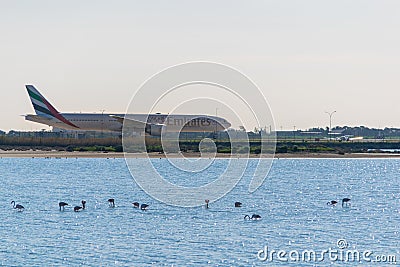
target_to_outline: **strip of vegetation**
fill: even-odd
[[[18,150],[22,151],[31,150],[38,150],[49,151],[53,150],[64,151],[82,151],[105,152],[123,152],[123,148],[121,139],[102,138],[90,139],[67,139],[57,138],[43,139],[20,137],[5,138],[0,138],[0,150]],[[357,153],[361,152],[366,153],[383,153],[381,152],[390,153],[386,150],[395,150],[400,148],[400,142],[338,142],[334,141],[330,142],[311,142],[291,141],[283,142],[285,141],[276,143],[276,153],[337,153],[341,154],[348,153]],[[239,142],[231,143],[228,141],[220,140],[215,142],[217,153],[229,153],[246,154],[249,152],[252,154],[260,154],[263,148],[263,153],[273,153],[274,144],[266,142],[263,147],[259,141],[250,141],[250,148],[247,142]],[[200,140],[186,141],[179,142],[178,151],[171,152],[199,152],[199,148]],[[159,139],[154,138],[146,140],[146,148],[147,152],[164,152],[163,147]],[[126,147],[126,152],[143,152],[143,144],[133,142]]]
[[[80,152],[122,152],[122,146],[99,146],[95,145],[97,146],[69,146],[64,150],[71,152],[79,151]]]

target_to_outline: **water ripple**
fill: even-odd
[[[211,204],[209,208],[177,208],[159,203],[148,196],[135,184],[128,171],[123,160],[89,159],[0,159],[1,174],[0,203],[1,236],[0,245],[0,264],[7,266],[82,266],[266,266],[257,259],[257,252],[267,244],[271,249],[298,250],[336,248],[337,239],[345,239],[351,248],[367,249],[382,253],[400,253],[400,183],[398,176],[400,161],[393,159],[290,159],[275,161],[270,174],[261,188],[250,196],[247,191],[255,161],[251,161],[245,175],[236,187],[225,197]],[[157,160],[157,166],[162,169],[171,181],[184,185],[198,186],[210,182],[226,165],[226,160],[221,159],[209,168],[209,175],[192,175],[188,180],[185,173],[175,171],[166,160]],[[132,205],[134,201],[150,204],[148,212],[135,209]],[[83,199],[87,200],[87,209],[80,212],[74,212],[73,207]],[[27,207],[24,212],[18,212],[10,207],[11,199]],[[256,213],[262,216],[261,221],[245,221],[243,216]],[[352,207],[341,208],[340,201],[344,197],[351,197]],[[61,213],[58,208],[59,200],[71,204]],[[110,198],[116,198],[116,207],[111,209],[106,201]],[[333,207],[325,205],[329,200],[339,200],[339,204]],[[297,262],[294,266],[312,266],[317,264]],[[232,205],[236,201],[242,202],[244,207],[236,208]],[[341,265],[327,261],[325,265]],[[273,265],[287,266],[276,261]]]

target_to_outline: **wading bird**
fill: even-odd
[[[74,212],[78,212],[83,208],[80,206],[75,206],[74,208]]]
[[[141,204],[140,209],[142,210],[146,210],[149,205],[145,204]]]
[[[109,198],[111,199],[108,199],[109,205],[111,207],[115,207],[115,200],[113,198]]]
[[[335,206],[338,202],[339,201],[332,200],[328,202],[327,201],[327,205],[331,206]]]
[[[244,217],[245,221],[246,219],[249,220],[260,220],[261,218],[261,216],[257,214],[254,214],[250,217],[249,215],[245,215]]]
[[[64,202],[59,202],[59,207],[60,211],[65,209],[63,208],[69,204],[65,202]]]
[[[342,201],[342,208],[346,202],[346,206],[350,205],[351,207],[351,202],[350,204],[351,199],[349,198],[343,198]]]
[[[13,206],[13,208],[18,210],[19,211],[23,211],[24,209],[24,207],[22,205],[18,204],[15,203],[15,201],[11,201],[11,203]]]

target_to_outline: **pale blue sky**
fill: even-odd
[[[314,126],[326,127],[329,123],[329,118],[325,111],[337,110],[333,117],[333,125],[364,125],[372,127],[400,127],[400,104],[400,1],[320,1],[199,1],[75,1],[59,2],[58,1],[1,1],[0,6],[0,64],[2,100],[0,116],[2,130],[18,129],[29,130],[45,128],[39,124],[27,122],[20,115],[34,112],[23,84],[32,83],[62,112],[100,112],[103,108],[107,112],[125,112],[134,91],[148,78],[157,72],[172,65],[195,60],[213,61],[229,65],[241,71],[252,79],[262,90],[271,106],[277,129],[307,128]],[[229,119],[229,112],[221,107],[218,114]],[[214,114],[216,107],[204,107],[204,113]]]

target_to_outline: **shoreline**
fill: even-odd
[[[10,150],[6,151],[0,150],[0,158],[124,158],[125,154],[122,152],[75,152],[57,151],[25,150],[27,151]],[[291,158],[360,158],[400,158],[400,153],[347,153],[343,155],[334,153],[279,153],[274,155],[274,158],[278,159]],[[133,153],[128,156],[131,158],[164,158],[167,156],[163,153],[140,153]],[[177,154],[168,154],[168,157],[175,158],[181,157],[183,156],[187,158],[198,158],[202,155],[199,153],[181,153]],[[219,153],[215,155],[216,158],[229,158],[231,154]],[[249,157],[242,157],[243,158],[259,158],[259,156],[255,154],[250,154]],[[270,154],[262,156],[264,158],[270,158]],[[235,157],[241,157],[240,155],[235,155]],[[209,156],[214,158],[214,154]]]

